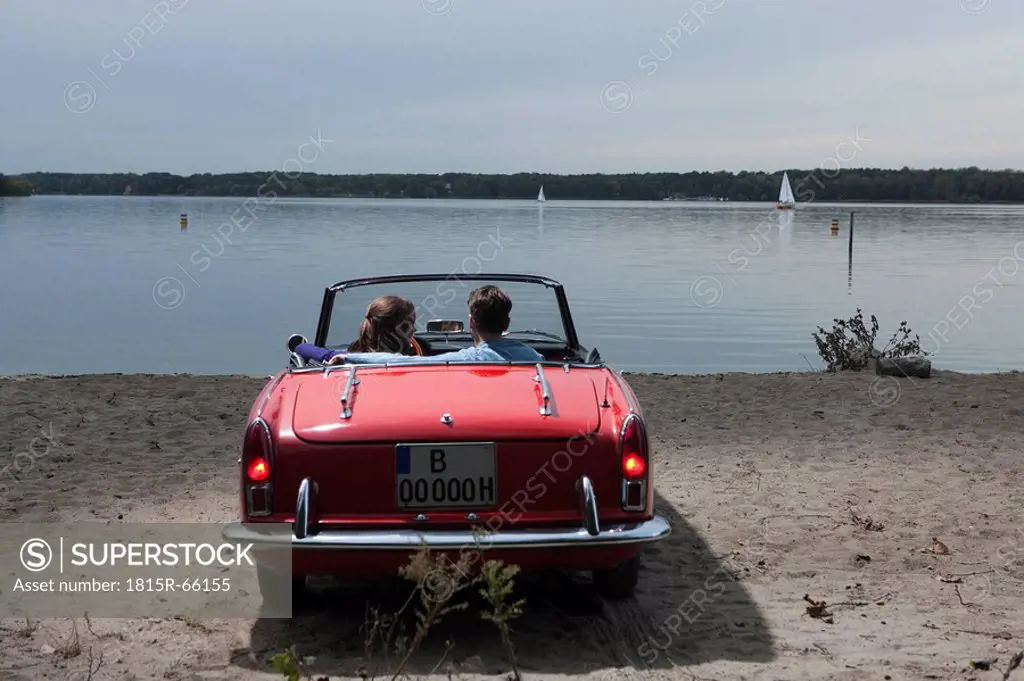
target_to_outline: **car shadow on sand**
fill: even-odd
[[[640,581],[635,598],[614,602],[597,598],[586,575],[526,575],[519,578],[519,597],[526,598],[523,615],[512,622],[514,647],[519,666],[524,673],[579,674],[605,668],[663,669],[720,660],[770,662],[776,658],[774,639],[766,619],[740,580],[745,568],[716,557],[700,534],[658,495],[655,509],[672,524],[672,533],[666,540],[645,548]],[[399,611],[411,592],[411,583],[392,579],[365,586],[341,586],[329,579],[312,582],[313,597],[289,619],[258,619],[252,626],[250,648],[233,651],[234,665],[267,671],[270,657],[294,644],[299,657],[310,657],[312,675],[359,676],[361,667],[371,670],[383,661],[379,652],[367,663],[365,649],[368,614],[375,606],[384,614]],[[415,675],[452,672],[495,674],[509,671],[496,626],[480,618],[481,599],[471,599],[469,608],[446,615],[411,656],[405,672]],[[391,663],[377,673],[393,669],[396,655],[391,653]],[[410,620],[407,631],[411,634],[416,622]]]

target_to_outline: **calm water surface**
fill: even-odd
[[[270,373],[285,365],[284,339],[293,331],[313,335],[324,286],[351,277],[423,272],[522,272],[548,275],[565,284],[581,340],[623,370],[685,373],[798,370],[821,366],[810,332],[860,308],[877,315],[886,339],[903,319],[917,332],[939,368],[981,372],[1024,368],[1023,274],[1024,207],[806,205],[785,226],[769,204],[664,202],[646,203],[573,202],[457,201],[279,199],[243,231],[221,227],[242,204],[243,198],[33,197],[0,200],[0,374],[122,372]],[[849,211],[856,211],[853,267],[846,265]],[[830,219],[841,219],[841,235],[830,236]],[[179,229],[179,213],[190,215],[188,230]]]

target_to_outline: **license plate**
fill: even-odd
[[[494,506],[497,492],[495,468],[495,443],[437,443],[433,444],[401,444],[396,447],[396,493],[398,507],[407,509],[422,508],[485,508]]]

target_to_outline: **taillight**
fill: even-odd
[[[247,470],[248,479],[252,482],[263,482],[269,479],[269,463],[263,458],[256,458],[249,463]]]
[[[620,472],[622,480],[622,508],[628,511],[646,511],[648,472],[648,442],[642,419],[636,414],[629,414],[623,423],[620,439]]]
[[[263,419],[257,418],[252,422],[247,430],[243,447],[242,464],[245,475],[243,483],[247,516],[267,516],[272,512],[271,503],[271,485],[273,454],[273,441],[269,426]]]
[[[623,459],[623,476],[629,479],[637,479],[643,477],[646,469],[646,463],[640,455],[633,453],[629,453]]]

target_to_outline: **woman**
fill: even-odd
[[[382,296],[371,302],[362,321],[357,338],[348,348],[348,352],[392,352],[407,355],[416,355],[414,336],[416,317],[414,305],[406,300],[396,296]]]
[[[345,352],[386,352],[407,355],[419,355],[423,353],[414,337],[416,319],[415,306],[410,302],[397,296],[383,296],[374,300],[369,304],[359,329],[357,337]],[[306,343],[299,343],[292,350],[305,360],[313,360],[323,363],[329,363],[333,358],[342,356],[343,351],[329,349]]]

